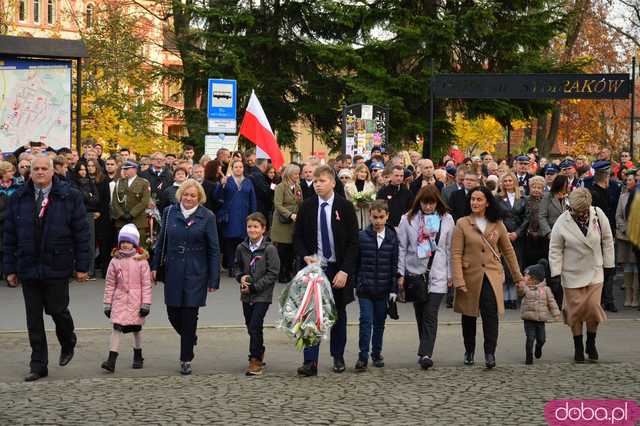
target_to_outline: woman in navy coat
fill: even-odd
[[[256,212],[256,199],[254,187],[252,181],[244,176],[244,166],[241,160],[233,160],[231,167],[231,175],[223,178],[216,191],[218,199],[222,199],[223,205],[218,212],[218,221],[220,222],[223,235],[223,253],[224,255],[223,264],[229,268],[229,277],[235,276],[233,270],[236,247],[246,238],[246,217],[250,214]]]
[[[155,280],[164,253],[164,266],[165,270],[164,287],[165,302],[170,323],[181,337],[181,347],[180,351],[181,373],[185,375],[191,374],[191,362],[194,356],[193,348],[197,341],[196,332],[199,307],[206,305],[207,291],[214,292],[219,288],[219,247],[215,215],[202,205],[206,202],[206,195],[201,185],[193,179],[189,179],[182,183],[176,194],[176,199],[180,201],[166,208],[163,215],[164,221],[158,241],[156,245],[151,269]]]

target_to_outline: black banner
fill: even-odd
[[[629,74],[441,74],[432,76],[432,89],[435,97],[461,99],[628,99],[631,93],[631,82]]]

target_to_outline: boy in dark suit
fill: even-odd
[[[336,179],[333,170],[327,166],[318,166],[314,173],[314,188],[317,195],[307,198],[299,209],[294,230],[293,240],[295,251],[308,264],[320,260],[325,273],[332,284],[337,313],[337,319],[331,330],[331,355],[334,360],[333,372],[341,373],[345,370],[344,351],[346,344],[346,328],[347,324],[346,305],[354,301],[353,280],[356,271],[358,256],[358,225],[354,207],[351,202],[335,194]],[[298,374],[304,376],[316,376],[319,356],[319,345],[304,349],[304,365],[298,369]]]

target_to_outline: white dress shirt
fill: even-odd
[[[334,239],[332,230],[332,226],[331,217],[332,207],[335,197],[335,192],[328,200],[324,200],[318,196],[319,206],[318,204],[317,223],[318,257],[325,262],[329,262],[336,263],[336,256]],[[322,206],[323,202],[328,204],[325,208],[325,214],[327,221],[328,231],[331,248],[331,256],[328,260],[323,257],[323,252],[320,215],[322,211]]]
[[[252,253],[256,251],[261,245],[264,237],[263,237],[254,244],[250,239],[249,242],[249,246],[250,250]]]
[[[385,237],[385,230],[384,228],[381,232],[377,233],[377,245],[378,249],[380,248],[382,244]]]

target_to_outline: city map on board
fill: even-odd
[[[32,141],[45,143],[53,148],[69,147],[71,139],[71,63],[66,61],[18,60],[0,58],[0,149],[4,152],[10,152]]]

